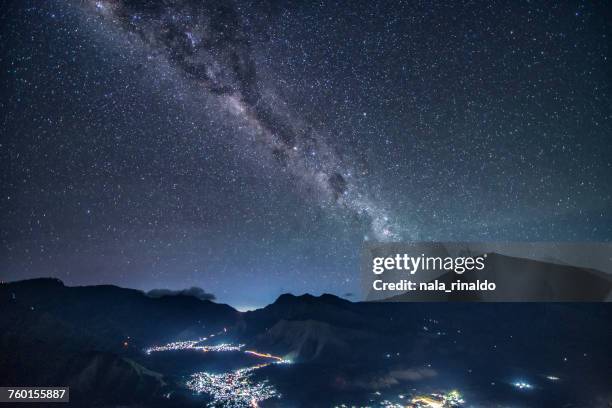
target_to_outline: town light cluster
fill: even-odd
[[[272,398],[280,398],[280,396],[273,386],[269,384],[267,380],[263,380],[258,382],[254,381],[252,377],[254,371],[260,368],[270,365],[270,362],[246,368],[242,368],[231,372],[220,374],[216,374],[205,372],[200,372],[193,374],[187,384],[188,388],[198,393],[205,393],[211,395],[212,401],[207,405],[211,407],[240,408],[257,407],[259,402]]]
[[[199,345],[197,344],[207,339],[202,339],[204,340],[175,342],[167,344],[163,346],[156,346],[145,349],[145,353],[150,354],[153,352],[158,352],[178,350],[196,350],[206,352],[220,352],[239,351],[246,345],[242,344],[235,345],[228,343],[224,343],[216,345]]]
[[[250,350],[241,351],[246,345],[226,343],[214,345],[202,345],[207,340],[216,336],[213,335],[195,340],[174,342],[161,346],[155,346],[145,349],[145,353],[161,352],[181,350],[196,350],[206,352],[242,352],[259,358],[273,361],[224,373],[197,372],[187,381],[186,386],[193,391],[199,393],[205,393],[211,396],[212,400],[207,406],[214,407],[234,408],[259,407],[258,402],[273,398],[280,398],[280,394],[276,390],[267,380],[255,381],[252,377],[255,370],[274,364],[290,364],[292,360],[287,360],[271,354]],[[219,335],[227,333],[225,328]]]
[[[382,408],[459,408],[464,406],[465,402],[460,392],[456,390],[453,390],[445,393],[437,393],[414,395],[412,398],[408,398],[408,395],[404,394],[397,395],[400,402],[393,402],[388,399],[383,399],[372,405],[373,400],[370,401],[370,405],[365,406],[371,408],[377,407]],[[337,408],[351,408],[355,406],[354,404],[341,404],[334,407]],[[378,391],[373,394],[377,397],[383,396],[381,392]]]
[[[524,381],[518,381],[512,384],[512,385],[517,388],[521,390],[525,390],[532,389],[533,387],[532,385]]]

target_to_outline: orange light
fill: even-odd
[[[255,351],[247,350],[246,349],[245,353],[257,356],[258,357],[266,358],[270,358],[275,359],[279,361],[282,361],[282,358],[277,356],[272,355],[267,353],[260,353]]]

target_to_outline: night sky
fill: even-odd
[[[0,141],[0,278],[7,280],[53,275],[68,284],[115,284],[139,289],[201,287],[223,301],[242,308],[265,305],[284,292],[330,292],[356,300],[359,286],[359,252],[363,241],[440,240],[485,241],[610,241],[612,237],[612,71],[610,63],[610,10],[601,2],[328,2],[252,2],[109,0],[74,2],[13,1],[1,9],[0,106],[2,133]]]

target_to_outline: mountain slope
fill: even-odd
[[[45,320],[56,319],[58,324],[65,326],[63,330],[78,330],[80,338],[90,337],[96,341],[95,346],[103,350],[114,350],[128,340],[128,345],[141,346],[205,334],[219,330],[226,325],[235,323],[239,318],[240,314],[229,306],[195,298],[190,296],[169,296],[158,298],[150,298],[140,291],[107,285],[101,286],[68,287],[56,279],[35,279],[0,285],[0,305],[7,314],[1,321],[7,325],[1,328],[11,330],[23,316],[22,311],[27,309],[30,315],[39,316],[47,316]],[[9,324],[10,317],[16,318]]]

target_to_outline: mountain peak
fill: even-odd
[[[290,293],[286,293],[280,295],[273,304],[282,304],[305,303],[310,303],[317,302],[337,304],[340,303],[350,303],[350,302],[335,295],[327,293],[322,294],[317,296],[307,293],[300,295],[295,295]]]
[[[35,278],[9,282],[2,282],[2,284],[7,285],[16,286],[39,287],[65,287],[64,282],[57,278],[47,277],[41,277],[39,278]]]

